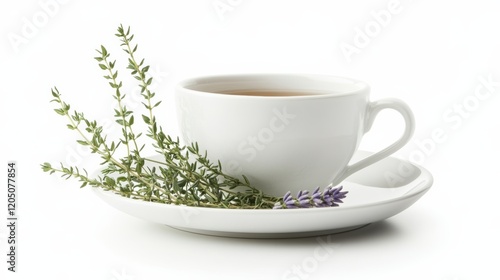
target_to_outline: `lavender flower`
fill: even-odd
[[[296,200],[291,196],[291,192],[289,191],[288,191],[283,198],[284,207],[290,209],[295,208],[299,208],[296,205]]]
[[[273,209],[287,209],[302,208],[325,207],[334,207],[339,206],[339,203],[343,203],[342,199],[344,199],[349,191],[342,191],[343,187],[334,188],[331,186],[325,188],[322,193],[319,187],[318,187],[313,191],[312,195],[309,195],[309,191],[305,190],[298,192],[296,198],[293,198],[290,191],[289,191],[284,195],[282,200],[275,203]]]

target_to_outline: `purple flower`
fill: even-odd
[[[301,208],[324,207],[334,207],[339,206],[339,203],[343,203],[342,199],[344,199],[349,191],[342,191],[343,187],[333,188],[332,186],[328,186],[322,193],[319,187],[318,187],[313,191],[312,195],[309,195],[309,191],[305,190],[298,192],[296,198],[292,198],[290,190],[284,195],[282,200],[275,203],[273,209],[286,209]]]
[[[325,202],[325,206],[338,206],[338,203],[343,203],[342,199],[346,198],[347,191],[342,192],[343,187],[341,186],[338,188],[334,188],[330,187],[326,188],[323,194],[324,202]]]
[[[292,192],[288,191],[283,198],[283,200],[285,208],[289,208],[289,209],[293,208],[297,208],[297,206],[295,206],[296,202],[296,201],[291,195],[291,193]]]
[[[311,204],[310,203],[309,191],[305,190],[306,191],[299,191],[299,193],[297,195],[299,206],[299,208],[309,208]]]
[[[324,199],[322,196],[322,194],[319,187],[317,187],[314,191],[312,197],[311,195],[311,200],[314,206],[317,207],[321,207],[324,203]]]

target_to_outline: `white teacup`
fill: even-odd
[[[244,74],[193,78],[181,82],[176,89],[177,112],[182,136],[187,143],[197,142],[202,150],[207,150],[209,159],[215,162],[220,159],[224,172],[234,176],[246,175],[252,185],[271,195],[280,196],[289,191],[293,193],[305,189],[312,190],[318,186],[323,188],[331,184],[336,185],[353,173],[390,155],[405,145],[412,136],[414,129],[414,116],[406,104],[396,99],[384,99],[373,102],[369,102],[369,86],[364,82],[349,78],[321,75],[281,74]],[[397,110],[405,119],[405,129],[402,137],[386,148],[354,164],[349,163],[364,134],[369,131],[376,115],[385,108]]]

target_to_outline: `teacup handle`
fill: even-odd
[[[335,184],[339,183],[347,177],[356,172],[394,153],[408,143],[413,134],[415,127],[415,122],[413,114],[408,105],[399,99],[391,98],[387,98],[372,102],[369,103],[365,117],[364,124],[364,133],[368,132],[371,128],[374,121],[379,112],[385,109],[393,109],[399,112],[403,116],[405,123],[405,130],[402,136],[395,142],[384,149],[366,158],[346,167],[342,175],[333,183]]]

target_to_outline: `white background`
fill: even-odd
[[[500,35],[500,9],[494,0],[454,1],[406,0],[394,1],[254,0],[143,1],[4,1],[0,4],[1,158],[1,182],[6,182],[7,160],[17,160],[19,185],[18,198],[18,273],[7,272],[7,226],[0,226],[1,279],[196,279],[399,279],[433,279],[440,280],[499,279],[500,223],[498,164],[500,133]],[[318,243],[314,238],[290,240],[247,240],[218,238],[186,233],[147,223],[119,212],[104,204],[88,189],[78,189],[79,183],[44,174],[38,165],[46,161],[56,164],[60,161],[95,168],[98,161],[77,146],[75,135],[66,128],[66,121],[52,111],[50,88],[57,85],[66,100],[89,117],[107,123],[110,134],[117,136],[120,130],[111,122],[113,102],[109,88],[93,58],[97,47],[104,43],[116,59],[124,77],[124,57],[113,34],[120,23],[131,27],[139,46],[138,56],[145,57],[154,72],[157,97],[164,101],[158,116],[163,127],[173,135],[178,135],[172,93],[178,80],[198,75],[251,72],[284,72],[319,73],[353,77],[367,81],[372,87],[371,98],[395,97],[405,100],[415,112],[417,127],[413,140],[395,156],[420,163],[434,174],[435,181],[431,190],[409,209],[383,222],[349,233],[330,236],[332,252],[313,266],[311,261]],[[393,114],[384,112],[362,143],[362,149],[376,150],[398,137],[403,122]],[[6,213],[6,183],[2,183],[0,213]],[[295,267],[307,268],[307,274],[287,274]],[[132,94],[128,105],[139,110],[139,104]],[[486,90],[480,79],[493,81],[493,86]],[[136,89],[130,82],[124,88],[133,93]]]

